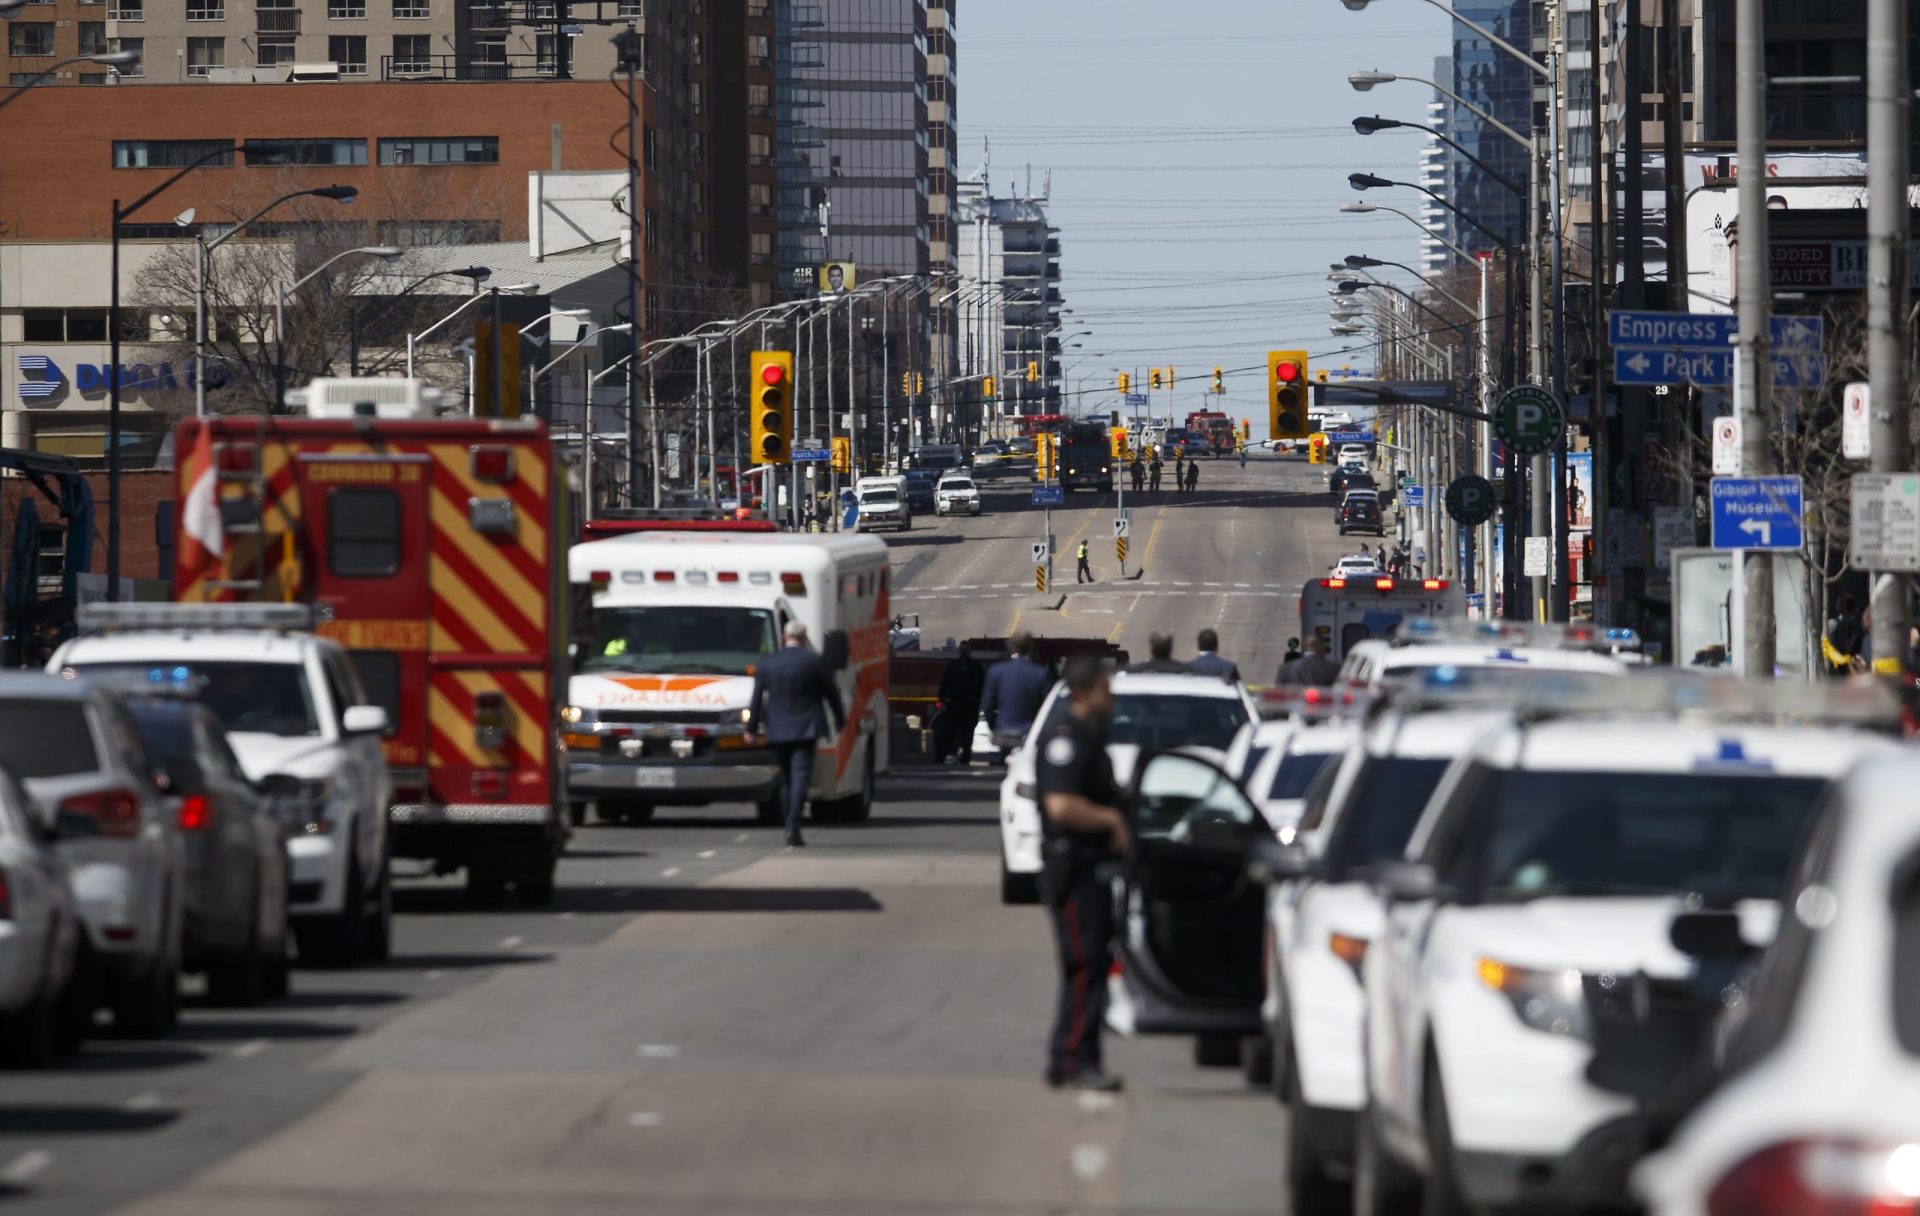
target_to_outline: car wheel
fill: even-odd
[[[1444,1091],[1436,1060],[1429,1058],[1423,1088],[1423,1118],[1428,1144],[1429,1167],[1422,1192],[1421,1216],[1467,1216],[1469,1208],[1461,1192],[1455,1170],[1454,1152]]]
[[[56,1012],[56,1030],[59,1050],[64,1053],[78,1050],[93,1027],[94,1014],[100,1003],[97,972],[91,947],[84,939],[82,930],[83,939],[78,949],[71,974],[59,997]]]
[[[864,779],[861,791],[842,802],[840,809],[841,821],[849,823],[864,823],[870,819],[875,800],[875,780],[876,766],[873,743],[869,742],[866,747],[863,761]]]
[[[1291,1059],[1291,1049],[1289,1045],[1282,1052],[1289,1057],[1285,1068],[1288,1112],[1287,1165],[1286,1181],[1292,1212],[1297,1216],[1330,1216],[1348,1211],[1352,1203],[1350,1189],[1329,1175],[1325,1162],[1316,1151],[1310,1130],[1314,1117],[1299,1093],[1297,1067]]]
[[[245,946],[239,950],[218,958],[209,964],[206,976],[209,996],[214,1004],[235,1007],[249,1007],[260,1003],[265,993],[264,972],[257,924]]]
[[[1353,1216],[1404,1216],[1415,1196],[1416,1188],[1405,1169],[1392,1159],[1380,1143],[1371,1108],[1364,1106],[1357,1114],[1352,1210]]]
[[[583,827],[587,817],[587,804],[582,801],[571,801],[568,806],[568,822],[571,827]]]
[[[1032,905],[1040,902],[1037,874],[1015,873],[1009,869],[1003,852],[1000,859],[1000,892],[1002,905]]]
[[[341,912],[329,916],[308,918],[295,928],[302,964],[324,967],[344,967],[352,964],[363,944],[366,931],[366,888],[358,859],[356,855],[349,859]]]
[[[122,1037],[133,1039],[155,1039],[165,1036],[171,1028],[177,1007],[178,969],[176,960],[169,958],[156,962],[143,974],[123,987],[116,995],[112,1008],[115,1028]]]
[[[37,1069],[48,1067],[59,1053],[60,1040],[55,993],[42,990],[23,1008],[10,1015],[0,1019],[0,1059],[16,1067]]]
[[[393,913],[393,897],[390,867],[383,865],[373,914],[367,923],[362,956],[365,961],[384,961],[391,956]]]
[[[1262,1033],[1244,1037],[1240,1043],[1240,1065],[1247,1084],[1252,1088],[1267,1089],[1272,1085],[1274,1056],[1272,1040]]]
[[[556,891],[556,875],[557,859],[549,855],[540,863],[534,865],[520,875],[515,884],[515,895],[522,905],[532,907],[549,907],[553,902]]]
[[[1240,1061],[1240,1034],[1204,1033],[1195,1036],[1193,1043],[1193,1059],[1196,1066],[1206,1068],[1235,1067]]]

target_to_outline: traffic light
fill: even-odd
[[[1129,435],[1125,428],[1116,427],[1111,432],[1112,454],[1116,461],[1123,461],[1130,458]]]
[[[1166,387],[1170,390],[1174,389],[1175,379],[1175,369],[1170,365],[1166,370]]]
[[[1153,368],[1150,372],[1150,385],[1153,390],[1160,390],[1163,386],[1163,374],[1160,368]]]
[[[765,464],[788,464],[791,460],[793,428],[792,402],[793,394],[793,354],[789,351],[755,351],[750,354],[750,382],[755,385],[750,412],[750,451],[755,462]]]
[[[835,472],[845,473],[852,471],[852,455],[851,438],[846,436],[834,436],[830,441],[831,470]]]
[[[1117,379],[1117,389],[1120,394],[1127,394],[1130,392],[1131,380],[1130,374],[1126,372],[1119,372]]]
[[[1213,370],[1212,392],[1217,395],[1224,395],[1223,369],[1217,365]]]
[[[925,391],[924,384],[924,376],[919,373],[914,373],[914,395],[923,395]]]
[[[1036,476],[1043,480],[1054,479],[1056,466],[1055,435],[1043,432],[1036,437]]]
[[[901,392],[903,396],[910,396],[913,392],[913,373],[909,371],[902,371]]]
[[[1306,395],[1308,390],[1308,355],[1306,351],[1273,351],[1268,356],[1270,427],[1270,437],[1274,439],[1302,439],[1309,435]]]
[[[987,376],[983,378],[982,393],[983,398],[990,400],[995,398],[996,381],[994,376]]]
[[[1026,374],[1026,378],[1029,383],[1037,382],[1040,378],[1038,361],[1034,361],[1030,360],[1027,365]]]
[[[1327,370],[1323,369],[1316,372],[1315,375],[1318,383],[1325,384],[1329,382],[1329,374]]]

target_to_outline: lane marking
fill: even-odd
[[[161,1094],[156,1091],[149,1090],[140,1092],[125,1100],[121,1105],[121,1109],[132,1112],[144,1111],[154,1109],[162,1105],[163,1099]]]
[[[1111,1111],[1117,1106],[1117,1100],[1114,1094],[1096,1091],[1083,1091],[1079,1096],[1078,1104],[1081,1111],[1088,1114],[1103,1114]]]
[[[232,1049],[231,1055],[237,1059],[250,1059],[258,1056],[267,1050],[271,1045],[269,1040],[262,1038],[247,1041]]]
[[[629,1126],[637,1128],[648,1128],[660,1126],[663,1121],[663,1117],[659,1112],[647,1111],[637,1111],[629,1114],[626,1120]]]
[[[524,937],[517,935],[511,935],[500,940],[500,947],[503,949],[514,949],[524,944]]]
[[[424,973],[423,979],[429,981],[439,980],[445,978],[447,972],[439,969],[430,969]]]
[[[698,852],[697,857],[704,860],[713,858],[717,854],[717,850],[709,849]]]
[[[635,1052],[639,1057],[651,1059],[670,1059],[679,1058],[680,1050],[676,1045],[648,1043],[639,1045]]]
[[[681,872],[680,867],[669,867],[661,872],[661,878],[672,878],[678,876]]]
[[[570,911],[560,913],[558,918],[561,920],[573,920],[577,918],[577,913]]]
[[[733,838],[733,843],[740,844],[747,843],[749,839],[748,833],[738,833]]]
[[[53,1164],[54,1156],[45,1150],[29,1150],[16,1157],[0,1171],[0,1181],[16,1185],[23,1185],[42,1173]]]
[[[1105,1172],[1109,1161],[1107,1150],[1102,1146],[1094,1144],[1082,1144],[1074,1147],[1070,1155],[1070,1163],[1073,1173],[1081,1182],[1091,1182]]]

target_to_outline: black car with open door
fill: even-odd
[[[1258,1032],[1263,991],[1261,956],[1265,902],[1264,887],[1248,875],[1250,848],[1262,837],[1272,842],[1272,831],[1258,807],[1228,774],[1207,759],[1178,751],[1150,752],[1137,763],[1125,800],[1135,847],[1123,866],[1118,892],[1118,956],[1123,989],[1108,1013],[1117,1028],[1143,1034],[1194,1034],[1197,1062],[1206,1065],[1238,1064],[1240,1038]]]

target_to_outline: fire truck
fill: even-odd
[[[555,865],[565,839],[566,789],[555,723],[566,683],[568,498],[542,421],[433,416],[433,391],[409,379],[316,380],[304,391],[306,415],[187,418],[176,428],[178,525],[175,595],[182,602],[304,602],[314,607],[317,631],[346,647],[369,701],[386,707],[391,726],[382,747],[392,775],[391,846],[394,856],[429,860],[440,874],[463,869],[474,900],[493,903],[511,885],[522,902],[539,905],[552,899]]]
[[[1215,410],[1191,411],[1187,416],[1185,425],[1188,432],[1200,435],[1207,439],[1212,453],[1215,458],[1230,454],[1237,448],[1238,437],[1230,417],[1223,412]]]

